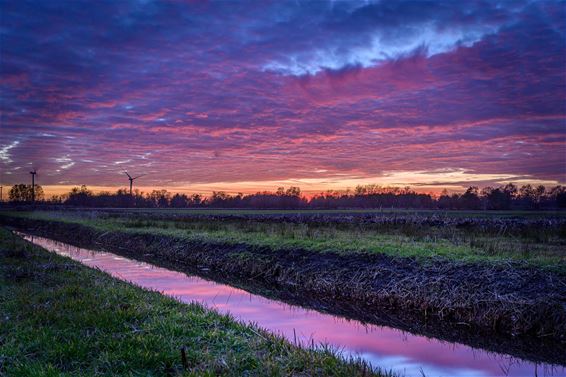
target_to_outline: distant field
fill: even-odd
[[[410,211],[397,210],[393,211],[312,211],[185,210],[105,209],[101,210],[88,210],[13,212],[3,213],[13,216],[78,223],[102,230],[163,234],[195,240],[228,242],[270,247],[274,250],[300,248],[317,252],[333,251],[340,253],[382,253],[393,256],[425,258],[442,256],[449,259],[473,261],[490,260],[515,260],[566,271],[566,219],[561,212],[557,213],[552,212]]]
[[[183,209],[163,208],[109,208],[89,209],[79,208],[64,210],[71,212],[76,211],[80,212],[85,211],[100,211],[110,213],[147,213],[164,214],[187,215],[299,215],[346,215],[350,214],[359,215],[368,214],[375,215],[382,214],[431,215],[454,217],[520,217],[531,218],[558,217],[566,218],[566,211],[526,211],[504,210],[500,211],[490,210],[438,210],[434,209],[428,210],[402,209],[391,208],[373,209],[315,209],[293,210],[269,209],[210,209],[188,208]]]

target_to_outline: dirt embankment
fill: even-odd
[[[165,262],[180,268],[210,271],[205,274],[228,279],[238,279],[279,291],[281,295],[296,299],[301,297],[312,306],[374,322],[392,325],[406,330],[428,334],[440,331],[442,336],[451,340],[465,332],[478,334],[486,338],[498,335],[493,341],[529,345],[520,348],[538,347],[539,351],[527,356],[535,360],[565,363],[566,337],[566,276],[514,263],[467,263],[436,259],[424,263],[411,258],[398,258],[377,254],[353,254],[319,253],[303,250],[275,250],[243,244],[192,241],[155,234],[104,232],[82,225],[48,221],[0,217],[2,222],[44,236],[82,246],[95,246],[140,259]],[[521,356],[525,350],[517,350]]]

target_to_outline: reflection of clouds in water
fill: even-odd
[[[553,368],[549,365],[536,367],[533,363],[524,362],[512,357],[488,352],[461,345],[415,335],[388,327],[363,324],[357,321],[334,316],[264,298],[240,289],[151,265],[145,262],[135,261],[106,252],[99,252],[75,247],[39,237],[24,237],[47,249],[80,261],[86,265],[100,269],[112,275],[146,288],[159,291],[186,303],[197,303],[222,313],[228,313],[241,322],[252,322],[261,327],[283,336],[293,342],[296,337],[298,343],[305,345],[327,344],[338,350],[346,357],[360,357],[383,370],[395,370],[408,376],[421,375],[421,370],[428,376],[482,377],[495,376],[533,376],[537,371],[539,376],[557,376],[566,371],[562,368]]]
[[[407,376],[420,375],[428,376],[465,377],[491,377],[492,373],[476,369],[458,368],[454,367],[454,368],[447,367],[439,368],[435,365],[423,363],[400,356],[392,356],[380,357],[370,353],[345,353],[345,356],[356,358],[359,357],[369,361],[373,366],[388,365],[396,365],[396,371]],[[381,368],[385,370],[387,368]]]

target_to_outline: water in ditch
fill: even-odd
[[[19,233],[25,239],[50,251],[76,260],[90,267],[97,268],[113,276],[145,288],[156,290],[183,302],[198,302],[221,313],[229,313],[242,322],[253,322],[261,327],[282,335],[291,341],[306,345],[326,343],[341,351],[343,355],[360,357],[385,370],[392,370],[406,376],[486,377],[507,376],[566,376],[566,368],[547,364],[537,364],[506,355],[484,351],[467,346],[411,334],[394,328],[370,325],[307,309],[252,294],[244,290],[116,255],[112,253],[85,249],[45,238]]]

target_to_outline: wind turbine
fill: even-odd
[[[33,171],[30,171],[30,173],[32,176],[32,204],[36,203],[35,202],[35,176],[37,173],[36,169],[34,167]]]
[[[132,195],[132,191],[133,181],[136,179],[141,177],[145,175],[145,174],[140,175],[135,177],[131,177],[128,173],[129,172],[125,171],[124,172],[128,177],[130,185],[130,196]]]

